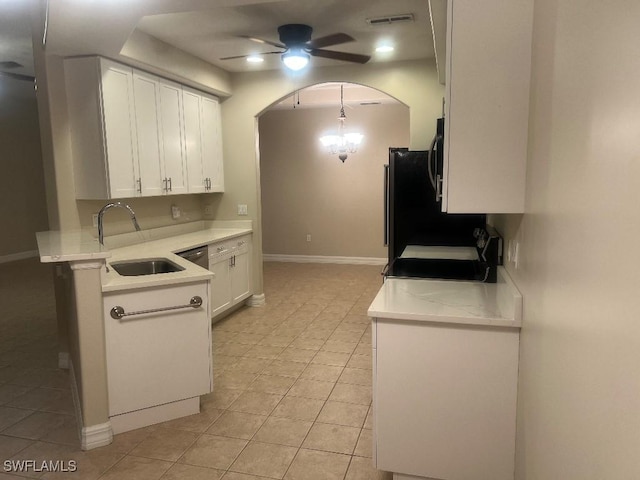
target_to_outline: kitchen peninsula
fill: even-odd
[[[206,222],[202,221],[106,238],[107,249],[88,232],[39,232],[37,236],[41,263],[56,263],[56,298],[65,300],[58,302],[57,311],[61,351],[59,357],[60,368],[70,368],[72,389],[83,449],[87,450],[111,443],[113,434],[199,412],[199,396],[213,389],[211,338],[211,282],[220,280],[218,275],[179,256],[174,253],[207,244],[231,252],[251,252],[251,221],[225,222]],[[176,272],[129,276],[117,274],[113,264],[160,258],[176,266]],[[252,298],[250,263],[248,263],[247,285],[244,295],[236,299],[259,305],[262,297]]]

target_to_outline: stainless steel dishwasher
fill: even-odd
[[[208,257],[208,247],[207,245],[179,252],[176,253],[187,260],[208,270],[209,266]]]

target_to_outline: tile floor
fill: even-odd
[[[373,469],[371,459],[371,332],[366,310],[381,284],[380,267],[273,263],[265,263],[265,291],[268,305],[260,308],[244,308],[214,325],[215,392],[202,398],[200,414],[118,435],[111,445],[83,453],[79,448],[67,373],[57,369],[55,306],[51,283],[51,268],[30,259],[0,266],[0,480],[23,478],[105,480],[153,479],[234,480],[283,479],[294,480],[391,479],[390,474]],[[77,473],[44,472],[4,473],[3,464],[7,460],[75,460]]]

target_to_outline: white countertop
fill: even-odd
[[[127,260],[138,260],[156,258],[166,258],[186,269],[176,272],[139,276],[121,276],[112,268],[103,272],[102,291],[107,292],[152,287],[162,285],[178,283],[186,283],[213,278],[213,273],[206,269],[192,263],[175,254],[177,252],[212,243],[227,240],[251,233],[253,229],[247,228],[212,228],[204,230],[188,233],[114,249],[111,251],[112,255],[107,264]]]
[[[104,259],[111,256],[111,252],[105,247],[99,244],[97,240],[87,232],[83,231],[74,231],[68,232],[54,231],[36,232],[36,235],[40,258],[41,263],[50,263],[89,260]]]
[[[503,267],[498,267],[498,282],[493,284],[477,282],[422,279],[387,278],[368,310],[368,315],[374,318],[485,326],[520,328],[522,317],[522,296]]]
[[[110,249],[101,245],[89,232],[83,231],[62,232],[58,231],[39,232],[36,234],[41,262],[46,263],[84,261],[89,260],[103,260],[108,264],[119,261],[130,260],[140,260],[154,258],[167,258],[185,269],[177,272],[138,276],[121,276],[112,268],[102,267],[102,292],[108,292],[151,287],[177,283],[185,283],[209,279],[213,276],[211,272],[180,257],[175,252],[230,239],[252,233],[251,227],[239,226],[225,228],[218,226],[176,234],[163,238],[150,239],[136,244]],[[151,229],[139,234],[147,238],[153,238],[156,233]],[[106,242],[109,245],[109,237]]]

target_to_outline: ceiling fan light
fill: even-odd
[[[389,53],[394,51],[394,47],[392,45],[386,44],[382,44],[376,48],[376,52],[379,53]]]
[[[262,63],[264,60],[265,59],[257,55],[252,55],[246,58],[246,60],[247,62],[252,63]]]
[[[282,55],[282,60],[286,67],[294,71],[298,71],[304,68],[308,64],[310,57],[307,53],[304,52],[300,49],[292,49]]]

